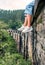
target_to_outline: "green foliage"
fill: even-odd
[[[6,53],[5,56],[4,58],[3,56],[3,61],[1,58],[0,64],[3,65],[31,65],[29,61],[25,61],[25,58],[24,60],[22,56],[18,54],[14,54],[10,55],[10,53]]]
[[[40,18],[37,23],[40,24],[38,23],[42,23],[42,18]]]
[[[31,65],[32,64],[31,61],[27,60],[27,62],[24,58],[23,60],[23,56],[18,53],[17,54],[17,50],[16,45],[17,47],[16,43],[6,30],[2,29],[4,30],[1,29],[0,34],[0,40],[1,38],[0,45],[0,65]],[[2,39],[3,37],[3,41]]]
[[[9,25],[10,28],[15,29],[19,28],[22,24],[22,22],[18,20],[19,21],[14,22],[10,22]]]
[[[1,49],[4,50],[5,53],[8,52],[12,53],[13,51],[13,53],[17,52],[16,49],[16,44],[14,40],[12,38],[5,30],[1,30],[0,33],[0,41],[1,39],[0,44],[0,51]],[[2,51],[1,50],[1,52],[2,52]]]
[[[10,26],[8,24],[3,21],[0,21],[0,29],[6,29]]]
[[[0,10],[0,65],[32,65],[31,61],[29,60],[25,61],[27,60],[23,59],[23,56],[18,53],[17,50],[17,45],[15,41],[14,39],[13,41],[13,39],[6,30],[6,29],[10,28],[15,29],[19,28],[22,24],[22,22],[24,19],[24,17],[23,10],[19,10],[13,11],[15,10],[12,11],[8,10],[10,11],[4,10]]]
[[[5,29],[9,28],[16,29],[21,26],[23,21],[24,21],[24,10],[14,10],[12,11],[8,10],[10,11],[4,10],[0,10],[0,20],[1,24],[0,22],[0,28],[7,28]]]

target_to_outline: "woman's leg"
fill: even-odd
[[[32,15],[28,14],[27,13],[27,17],[26,20],[27,18],[26,22],[27,20],[27,25],[26,26],[23,30],[22,32],[25,33],[33,30],[32,26],[31,25]],[[25,22],[24,21],[24,23],[25,23]]]
[[[25,16],[24,24],[22,25],[27,26],[28,21],[27,20],[27,16]]]
[[[20,31],[24,30],[24,29],[27,25],[27,16],[25,16],[25,19],[23,25],[17,30]]]
[[[31,25],[32,15],[28,14],[25,16],[24,26],[26,26],[30,27]]]
[[[28,14],[27,15],[27,26],[30,27],[31,25],[32,15]]]
[[[25,20],[23,26],[17,30],[22,31],[22,30],[27,31],[29,29],[30,31],[31,22],[32,16],[28,14],[26,14]],[[27,27],[26,28],[26,26],[27,26]]]

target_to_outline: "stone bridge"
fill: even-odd
[[[32,61],[32,65],[45,65],[45,0],[37,0],[35,1],[34,14],[31,25],[33,26],[33,31],[29,32],[24,34],[16,30],[9,30],[9,32],[10,34],[17,43],[17,49],[19,53],[21,53],[26,60],[29,59],[33,60]]]

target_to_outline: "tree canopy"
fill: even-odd
[[[24,20],[24,10],[12,10],[14,11],[8,10],[9,11],[5,10],[0,10],[0,20],[1,20],[10,26],[9,27],[9,28],[16,29],[19,27],[20,27]]]

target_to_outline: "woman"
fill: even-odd
[[[34,30],[33,29],[31,25],[31,23],[33,12],[35,1],[33,1],[27,5],[25,11],[24,12],[25,16],[25,20],[23,26],[22,24],[21,28],[18,29],[18,31],[22,31],[24,33]]]

